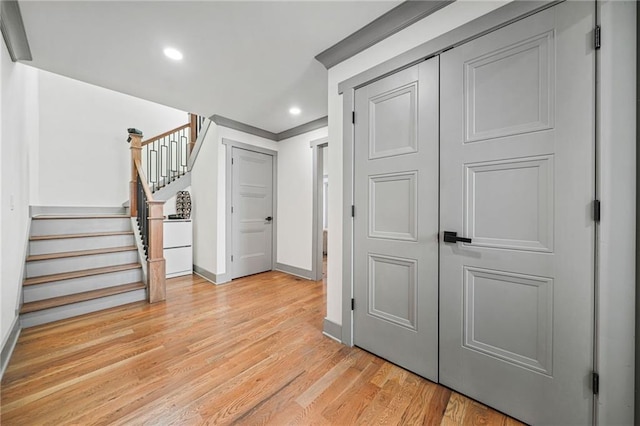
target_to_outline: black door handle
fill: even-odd
[[[270,216],[268,217],[266,217],[265,220],[270,222],[270,220],[271,222],[273,218]]]
[[[449,243],[455,243],[459,242],[470,243],[473,241],[470,238],[460,237],[457,236],[457,232],[448,231],[444,231],[444,242]]]

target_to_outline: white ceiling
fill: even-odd
[[[327,115],[327,71],[313,57],[399,4],[401,0],[385,1],[362,1],[66,1],[21,1],[20,5],[33,60],[30,64],[39,68],[180,109],[208,116],[216,114],[276,133]],[[162,52],[167,45],[179,49],[185,55],[181,63],[168,60]],[[294,105],[299,106],[303,112],[295,118],[287,111]]]

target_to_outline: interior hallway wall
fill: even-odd
[[[14,323],[18,317],[17,309],[21,289],[24,260],[28,238],[29,212],[29,155],[30,147],[38,143],[38,122],[37,93],[38,87],[37,70],[28,66],[11,61],[4,39],[2,39],[0,49],[1,75],[0,100],[1,129],[0,134],[0,197],[1,201],[0,216],[0,276],[1,280],[0,289],[1,316],[0,321],[3,349]]]
[[[328,133],[328,127],[319,129],[278,142],[278,191],[277,218],[278,222],[277,233],[277,262],[286,265],[305,270],[310,272],[312,268],[312,238],[313,230],[312,226],[313,208],[313,151],[310,146],[310,142],[326,137]]]
[[[31,205],[64,206],[119,206],[129,197],[130,151],[126,141],[128,128],[134,127],[143,131],[145,140],[187,123],[188,113],[179,110],[52,73],[38,70],[39,90],[39,143],[37,167],[37,184],[32,195]]]

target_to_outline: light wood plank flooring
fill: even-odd
[[[321,334],[321,326],[325,311],[325,284],[299,279],[276,271],[236,280],[223,286],[215,286],[196,276],[168,280],[167,302],[150,305],[142,302],[23,330],[1,386],[1,421],[3,425],[129,424],[287,424],[384,425],[407,424],[450,425],[469,424],[514,425],[518,423],[502,414],[415,375],[357,348],[348,348]]]

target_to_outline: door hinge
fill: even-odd
[[[352,111],[352,124],[355,124],[355,118],[356,114],[355,111]]]
[[[231,209],[231,213],[234,213],[234,208],[232,205]]]
[[[601,48],[601,27],[598,25],[597,25],[594,30],[594,47],[596,50]]]
[[[598,395],[599,393],[599,374],[595,372],[592,372],[592,390],[594,395]]]
[[[351,309],[352,311],[355,310],[355,300],[353,297],[351,300]]]
[[[231,254],[231,262],[233,262],[234,258],[233,254],[232,256]]]
[[[593,218],[595,222],[600,222],[601,218],[601,204],[600,200],[594,200],[593,205]]]
[[[354,217],[355,217],[355,205],[352,205],[351,208],[351,216]]]
[[[234,163],[234,158],[232,158],[231,160],[232,166]]]

